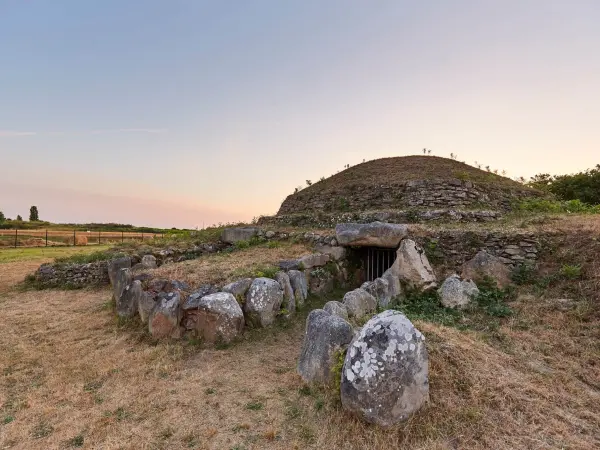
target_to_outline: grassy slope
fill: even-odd
[[[110,246],[100,245],[93,246],[65,247],[45,247],[23,248],[8,248],[0,250],[0,264],[11,262],[23,261],[44,262],[51,259],[67,257],[75,255],[87,254],[108,249]]]
[[[322,191],[332,191],[348,185],[367,185],[392,184],[412,180],[435,179],[454,179],[459,178],[485,184],[494,184],[508,188],[523,190],[528,188],[508,178],[484,171],[460,162],[445,158],[430,156],[408,156],[404,157],[398,157],[377,159],[353,166],[322,181],[317,182],[301,191],[305,193],[316,193]]]

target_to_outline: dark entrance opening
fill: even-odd
[[[380,277],[394,264],[397,254],[397,249],[391,248],[365,247],[361,251],[362,264],[365,271],[365,275],[366,281],[372,281]]]

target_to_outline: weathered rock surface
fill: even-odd
[[[329,301],[323,306],[323,310],[324,310],[333,315],[337,316],[345,320],[348,320],[348,312],[347,308],[343,303],[336,301]]]
[[[346,346],[352,340],[353,334],[352,326],[345,320],[324,310],[319,309],[311,311],[307,319],[306,332],[297,368],[298,372],[305,382],[329,384],[333,381],[331,369],[335,362],[335,355],[336,351]]]
[[[195,310],[186,310],[185,325],[186,329],[195,331],[199,337],[210,343],[229,343],[242,333],[244,326],[244,316],[241,308],[232,293],[220,292],[203,296]]]
[[[146,255],[144,255],[141,259],[141,264],[144,269],[153,269],[157,267],[157,260],[155,256],[150,254]]]
[[[397,311],[387,310],[370,319],[348,347],[342,373],[341,388],[341,398],[343,407],[368,422],[388,427],[406,419],[426,403],[429,396],[428,371],[428,357],[423,336],[404,315]]]
[[[407,225],[378,222],[373,222],[368,224],[348,223],[343,223],[336,225],[336,237],[339,245],[346,246],[367,246],[389,248],[395,248],[399,245],[400,241],[406,237],[408,233],[408,229]]]
[[[330,257],[326,254],[317,253],[313,254],[305,255],[299,258],[299,267],[303,269],[311,269],[315,267],[319,267],[323,266],[329,262]]]
[[[370,294],[362,288],[358,288],[345,294],[342,303],[347,307],[349,317],[361,318],[376,311],[377,305],[377,300]]]
[[[166,338],[180,338],[182,333],[180,323],[182,316],[182,311],[180,307],[181,296],[178,291],[168,293],[159,293],[158,300],[149,318],[149,331],[152,336],[157,339]]]
[[[137,312],[138,304],[143,294],[143,291],[141,282],[136,280],[125,286],[120,296],[116,301],[116,311],[118,316],[124,318],[133,318]],[[130,278],[131,276],[130,269],[121,269],[121,273],[128,273]]]
[[[487,278],[491,278],[497,282],[498,287],[504,288],[511,284],[511,271],[499,258],[488,253],[482,250],[477,253],[474,257],[463,265],[461,276],[466,279],[472,279],[478,283],[483,281]]]
[[[376,298],[379,306],[383,308],[387,308],[391,301],[390,289],[388,279],[381,278],[377,278],[371,282],[363,283],[362,288]]]
[[[221,240],[226,243],[233,244],[240,241],[247,241],[257,236],[259,232],[259,228],[255,227],[238,227],[234,228],[225,228],[222,233]]]
[[[426,290],[437,287],[436,278],[423,249],[415,242],[409,239],[403,239],[397,252],[397,257],[392,267],[392,271],[396,273],[401,282],[405,284],[409,289]]]
[[[457,275],[455,274],[448,277],[441,286],[438,291],[442,305],[449,308],[460,308],[465,306],[470,303],[473,298],[480,292],[476,285],[472,280],[463,280]]]
[[[267,278],[261,277],[255,279],[252,283],[246,295],[246,300],[244,304],[244,310],[248,324],[257,327],[265,327],[270,325],[274,322],[283,301],[283,291],[277,281]]]
[[[296,270],[290,270],[288,273],[290,280],[291,285],[293,289],[297,308],[301,308],[304,304],[307,298],[308,294],[308,286],[306,278],[303,272]]]
[[[339,246],[323,245],[317,245],[316,250],[320,253],[329,255],[331,261],[339,261],[345,258],[347,250],[343,247]]]
[[[116,276],[120,270],[125,268],[130,269],[132,265],[131,262],[131,258],[127,256],[128,257],[123,257],[114,259],[108,262],[108,272],[110,283],[114,286]],[[117,298],[119,297],[114,297]]]
[[[197,309],[199,305],[202,298],[208,295],[218,292],[216,287],[212,285],[208,284],[204,284],[195,291],[188,296],[185,302],[182,307],[184,311],[188,310]]]
[[[402,287],[397,273],[395,273],[393,267],[384,272],[381,278],[388,282],[388,293],[391,299],[392,303],[396,302],[404,297],[404,292]]]
[[[227,292],[233,294],[237,301],[241,304],[245,303],[245,298],[246,294],[252,283],[252,278],[245,278],[233,282],[228,284],[222,288],[222,292]]]
[[[141,322],[144,324],[148,323],[149,318],[156,304],[153,296],[148,292],[142,292],[138,302],[138,312]]]
[[[113,274],[112,282],[113,292],[113,297],[116,303],[118,304],[120,298],[128,285],[130,285],[133,280],[132,270],[128,268],[122,268]]]
[[[333,290],[334,286],[334,276],[328,271],[322,269],[320,270],[316,270],[312,269],[314,270],[307,271],[309,275],[308,286],[308,290],[311,294],[318,295],[322,295]]]
[[[296,303],[293,289],[291,284],[290,279],[288,274],[282,271],[275,273],[274,279],[278,282],[280,286],[283,291],[283,308],[286,309],[289,314],[293,314],[296,310]]]

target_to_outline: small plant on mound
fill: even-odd
[[[582,269],[581,265],[564,264],[560,270],[560,276],[568,280],[574,280],[580,278],[582,274]]]

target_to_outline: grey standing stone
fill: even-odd
[[[435,288],[437,286],[436,282],[436,278],[423,249],[415,242],[409,239],[403,239],[397,252],[397,257],[392,267],[394,272],[398,274],[399,279],[409,288],[423,291]]]
[[[154,297],[148,292],[143,292],[138,303],[138,312],[140,319],[143,324],[147,324],[150,316],[156,304]]]
[[[287,310],[289,314],[293,314],[296,310],[295,298],[292,286],[288,274],[282,271],[276,273],[274,278],[279,284],[283,291],[283,307]]]
[[[149,331],[152,336],[157,339],[166,338],[180,338],[183,330],[180,326],[180,322],[182,318],[182,311],[180,307],[181,297],[179,292],[171,292],[169,293],[159,293],[158,300],[149,318]]]
[[[336,301],[329,301],[323,306],[323,310],[324,310],[331,314],[339,317],[345,320],[348,320],[348,312],[347,308],[343,303]]]
[[[246,300],[244,304],[244,310],[248,324],[257,327],[266,327],[270,325],[274,322],[283,301],[283,291],[277,281],[267,278],[261,277],[255,279],[252,283],[246,295]]]
[[[232,293],[220,292],[207,295],[202,298],[199,303],[197,309],[186,311],[185,329],[191,329],[195,330],[199,337],[210,343],[229,343],[242,333],[244,326],[244,316],[241,308]]]
[[[389,305],[392,298],[390,294],[389,282],[383,278],[377,278],[371,282],[365,283],[360,287],[368,292],[376,298],[379,306],[386,309]]]
[[[479,290],[476,285],[472,280],[463,280],[457,275],[455,274],[448,277],[441,286],[438,291],[442,305],[449,308],[461,308],[469,304],[474,297],[479,294]]]
[[[133,318],[137,312],[138,304],[143,294],[143,291],[141,282],[136,280],[126,286],[123,290],[120,296],[116,301],[116,311],[118,316],[122,318]],[[122,272],[130,272],[130,269],[121,269]]]
[[[228,284],[222,288],[222,291],[230,293],[235,297],[239,304],[243,304],[245,302],[245,298],[246,294],[252,283],[252,278],[245,278],[233,282]]]
[[[130,257],[126,256],[127,257],[122,257],[111,260],[108,264],[108,271],[110,283],[114,286],[116,276],[119,270],[126,268],[130,269],[132,265]]]
[[[404,315],[397,311],[387,310],[370,319],[348,347],[342,373],[341,388],[341,398],[343,407],[368,422],[387,427],[407,419],[427,402],[429,397],[428,368],[428,357],[423,336]]]
[[[116,302],[118,302],[126,288],[133,281],[133,277],[132,270],[128,268],[122,268],[117,271],[113,276],[112,286],[113,288],[113,297]]]
[[[293,289],[296,302],[296,307],[299,308],[303,307],[308,295],[308,286],[306,278],[303,272],[296,270],[289,270],[288,275]]]
[[[362,288],[358,288],[345,294],[342,302],[347,308],[349,316],[359,319],[367,315],[376,311],[377,305],[377,300],[370,294]]]
[[[346,347],[353,337],[353,330],[351,325],[343,319],[324,310],[312,310],[307,319],[306,326],[306,332],[297,368],[298,372],[306,383],[316,383],[329,384],[333,381],[331,369],[335,363],[335,351]]]
[[[472,279],[477,282],[486,281],[486,278],[490,278],[496,281],[498,287],[505,288],[511,284],[511,271],[499,258],[488,253],[482,250],[477,253],[474,257],[463,265],[461,276],[466,279]]]
[[[148,255],[144,255],[141,259],[141,264],[143,268],[148,269],[153,269],[157,267],[157,262],[156,257],[150,254],[146,254]]]

